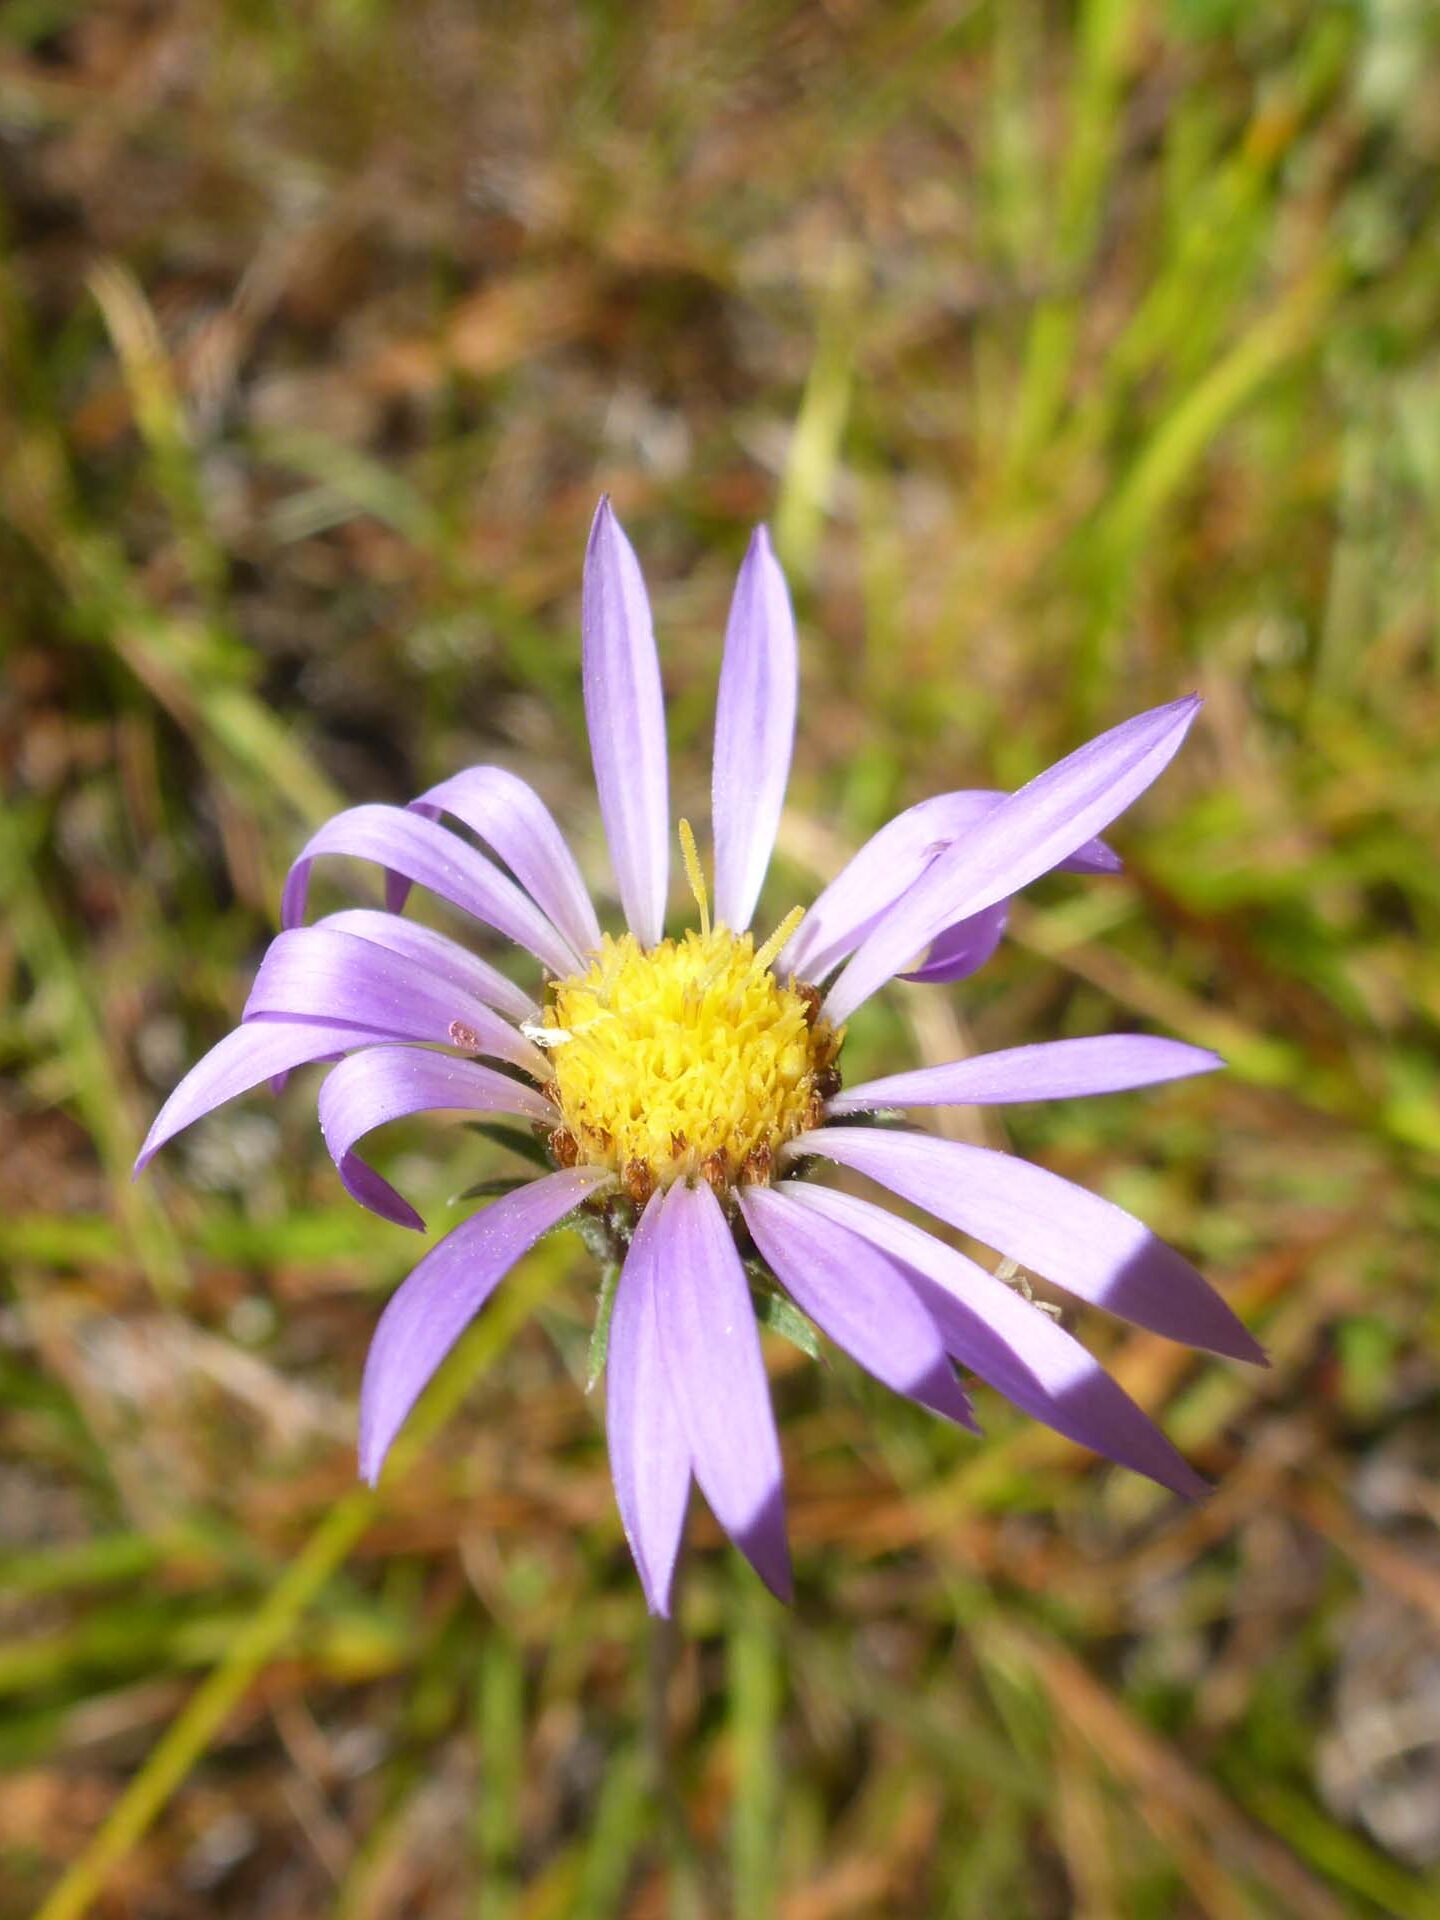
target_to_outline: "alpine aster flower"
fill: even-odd
[[[994,952],[1011,895],[1057,865],[1092,873],[1119,865],[1097,835],[1158,776],[1180,746],[1200,702],[1190,697],[1139,715],[1090,742],[1015,793],[953,792],[910,807],[875,835],[812,904],[758,945],[749,929],[777,832],[795,731],[797,648],[787,588],[763,527],[755,533],[735,587],[721,667],[713,765],[714,921],[689,826],[679,829],[700,926],[667,938],[671,835],[663,699],[647,595],[633,550],[604,499],[589,535],[583,586],[583,687],[598,796],[628,930],[603,934],[579,870],[550,812],[524,780],[493,766],[456,773],[404,809],[367,804],[344,811],[310,838],[286,881],[282,930],[263,958],[240,1024],[185,1077],[156,1119],[137,1164],[219,1104],[308,1062],[335,1061],[319,1093],[320,1125],[345,1187],[386,1219],[421,1229],[420,1215],[355,1152],[362,1137],[391,1119],[431,1111],[510,1115],[535,1127],[554,1167],[475,1214],[428,1251],[384,1311],[363,1373],[359,1467],[372,1482],[416,1399],[464,1327],[527,1248],[578,1210],[621,1265],[608,1335],[606,1428],[619,1508],[651,1610],[666,1613],[692,1476],[729,1534],[777,1594],[790,1592],[780,1456],[746,1268],[766,1274],[839,1346],[888,1386],[964,1426],[975,1426],[955,1362],[1061,1433],[1191,1498],[1205,1485],[1152,1422],[1055,1320],[985,1268],[879,1205],[805,1178],[822,1160],[851,1170],[1085,1300],[1190,1346],[1252,1360],[1261,1349],[1193,1267],[1120,1208],[1012,1155],[855,1120],[877,1110],[1048,1099],[1139,1087],[1214,1069],[1217,1056],[1163,1037],[1115,1036],[1032,1045],[842,1087],[843,1022],[891,978],[961,980]],[[402,916],[409,887],[423,886],[524,950],[543,970],[538,1000],[465,947]],[[325,855],[355,856],[387,870],[387,910],[351,909],[305,924],[310,868]]]

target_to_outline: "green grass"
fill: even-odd
[[[1426,5],[1146,3],[476,9],[363,1],[113,9],[31,0],[0,17],[0,1734],[0,1916],[644,1916],[1417,1919],[1440,1908],[1434,1838],[1440,1743],[1402,1748],[1406,1716],[1433,1729],[1440,1097],[1440,154],[1433,128],[1440,34]],[[619,1533],[587,1366],[597,1278],[576,1244],[551,1241],[468,1336],[378,1493],[354,1489],[353,1410],[368,1334],[419,1244],[347,1203],[319,1146],[309,1080],[224,1111],[132,1185],[128,1165],[162,1094],[235,1017],[307,829],[346,800],[402,798],[468,762],[496,757],[536,780],[603,886],[576,658],[580,554],[599,490],[611,489],[649,572],[670,698],[676,808],[703,820],[715,672],[730,579],[754,519],[772,520],[800,610],[804,690],[791,806],[764,911],[776,920],[897,807],[949,786],[1017,783],[1106,723],[1196,686],[1208,703],[1183,757],[1117,831],[1126,877],[1034,888],[995,964],[958,991],[896,990],[854,1021],[851,1072],[1134,1023],[1222,1049],[1227,1075],[1113,1100],[984,1113],[975,1137],[1031,1155],[1133,1208],[1204,1265],[1271,1351],[1265,1374],[1201,1362],[1085,1315],[1080,1330],[1218,1486],[1188,1513],[980,1395],[984,1442],[941,1430],[855,1373],[769,1340],[800,1593],[784,1612],[696,1517],[677,1636],[656,1641]],[[376,1149],[440,1232],[454,1195],[514,1168],[492,1139],[408,1125]]]

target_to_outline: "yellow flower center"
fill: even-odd
[[[768,1181],[779,1145],[818,1122],[822,1102],[840,1086],[834,1064],[842,1035],[819,1017],[815,990],[781,983],[769,969],[776,940],[757,953],[751,937],[706,925],[645,952],[632,935],[606,936],[589,971],[557,983],[541,1034],[556,1073],[553,1092],[562,1119],[551,1146],[561,1164],[594,1163],[614,1169],[637,1204],[681,1177],[703,1177],[721,1191],[740,1181]]]

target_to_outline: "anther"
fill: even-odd
[[[721,1197],[727,1192],[730,1185],[728,1159],[722,1150],[716,1150],[706,1157],[701,1166],[702,1175],[715,1193]]]

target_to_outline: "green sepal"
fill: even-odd
[[[532,1183],[532,1176],[499,1176],[480,1180],[457,1194],[451,1204],[470,1199],[493,1199],[502,1197]]]
[[[590,1343],[585,1392],[592,1393],[605,1369],[613,1307],[621,1269],[618,1262],[610,1261],[603,1268],[597,1304],[596,1317]]]
[[[823,1353],[815,1326],[786,1295],[774,1290],[773,1285],[752,1282],[751,1294],[756,1316],[761,1326],[785,1339],[813,1360],[823,1361]]]
[[[555,1164],[544,1143],[530,1131],[491,1121],[471,1121],[464,1123],[468,1130],[513,1153],[546,1172],[553,1171]]]

